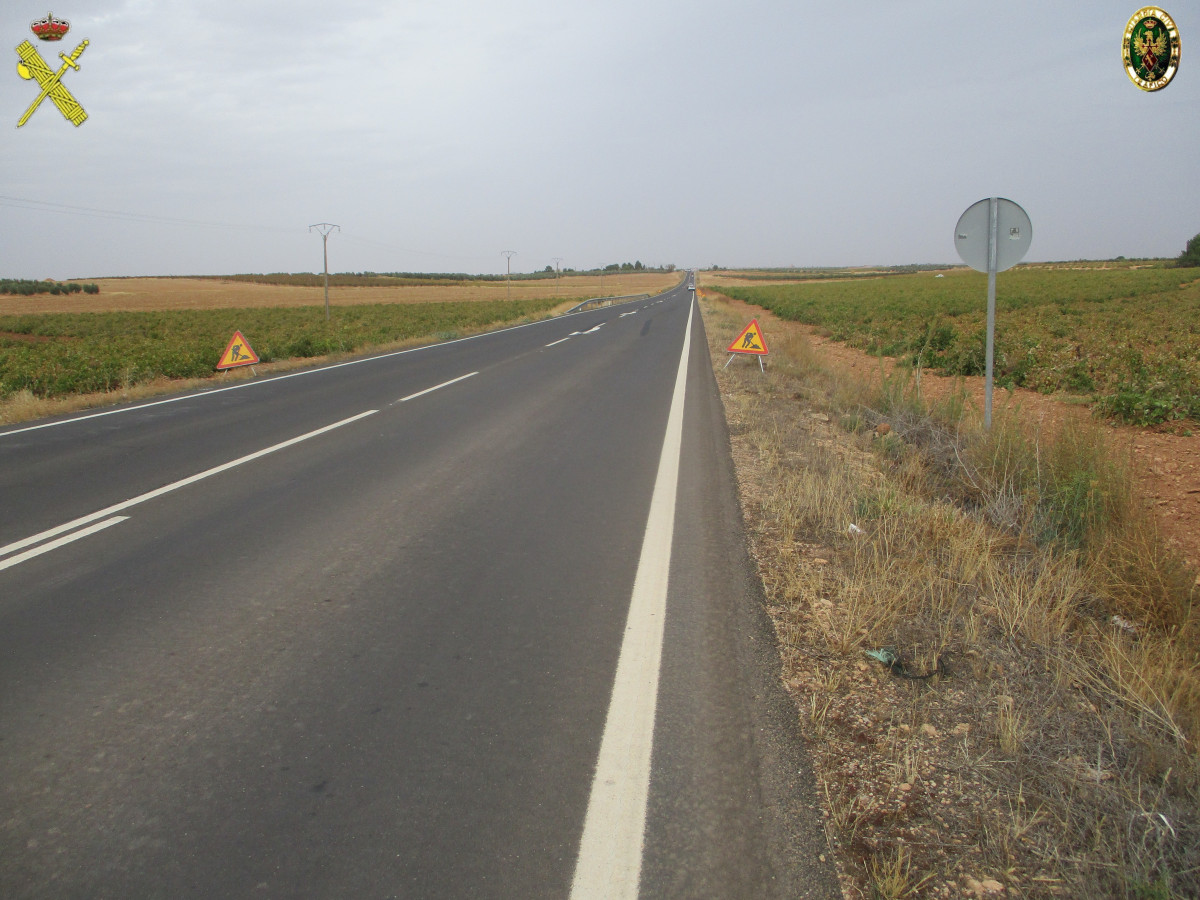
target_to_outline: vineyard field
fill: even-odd
[[[1088,398],[1099,412],[1130,423],[1149,424],[1182,419],[1200,420],[1200,281],[1195,270],[1165,267],[1073,268],[1028,266],[1013,269],[998,275],[995,374],[997,385],[1027,387],[1044,393],[1065,392]],[[755,286],[720,286],[721,293],[767,309],[780,317],[823,328],[833,338],[854,347],[948,374],[981,375],[985,364],[986,275],[965,269],[948,269],[941,278],[934,271],[869,279]]]
[[[542,317],[561,302],[557,298],[341,306],[328,324],[320,307],[293,307],[0,315],[0,400],[25,390],[42,399],[115,390],[163,378],[181,379],[211,376],[222,352],[235,330],[241,330],[263,362],[353,352],[412,339],[444,339],[506,323]]]

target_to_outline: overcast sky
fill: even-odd
[[[0,78],[0,276],[32,278],[321,270],[321,240],[306,227],[322,221],[342,226],[329,240],[330,270],[503,272],[502,250],[517,250],[513,271],[540,270],[556,257],[577,268],[627,261],[685,266],[828,266],[957,261],[952,235],[957,216],[974,201],[997,194],[1023,205],[1034,224],[1029,260],[1177,255],[1200,227],[1200,1],[1170,0],[1182,41],[1181,71],[1165,90],[1147,94],[1130,83],[1119,57],[1123,26],[1140,4],[904,0],[848,5],[785,0],[566,0],[407,0],[403,2],[91,0],[49,7],[72,28],[58,45],[35,40],[28,25],[47,13],[47,1],[5,0],[0,15],[0,44],[11,57]],[[15,72],[17,44],[30,38],[52,69],[85,37],[91,44],[63,81],[90,116],[76,129],[47,100],[20,130],[15,124],[39,91]]]

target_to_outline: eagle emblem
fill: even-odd
[[[1136,67],[1140,75],[1148,80],[1155,80],[1165,71],[1166,53],[1169,45],[1167,32],[1156,19],[1147,19],[1142,22],[1143,30],[1133,38],[1133,54],[1136,60]]]
[[[1140,88],[1147,91],[1161,90],[1172,79],[1178,67],[1180,51],[1178,31],[1172,18],[1159,8],[1147,7],[1137,11],[1127,24],[1123,44],[1123,59],[1127,73],[1132,81]]]

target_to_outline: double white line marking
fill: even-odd
[[[126,520],[128,516],[114,515],[132,507],[339,428],[374,414],[379,410],[370,410],[298,436],[204,471],[7,545],[0,547],[0,571],[105,529]],[[406,402],[479,374],[472,372],[398,399],[393,405]]]
[[[6,559],[0,559],[0,570],[14,566],[29,559],[105,529],[126,520],[128,516],[115,516],[70,534]],[[52,530],[12,544],[0,549],[0,556],[56,533],[59,529]]]
[[[127,516],[114,515],[135,506],[333,430],[374,414],[378,410],[371,410],[263,449],[113,505],[10,544],[0,547],[0,571],[126,520]]]

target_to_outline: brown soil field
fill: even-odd
[[[310,306],[324,304],[324,288],[261,284],[205,278],[80,278],[73,281],[98,284],[100,294],[38,295],[30,296],[0,295],[0,314],[63,313],[194,309]],[[559,297],[565,300],[624,294],[655,293],[678,283],[683,273],[624,273],[603,276],[565,276],[558,280],[518,281],[511,282],[511,299],[529,299]],[[330,287],[329,304],[340,306],[368,304],[417,303],[507,299],[509,293],[505,282],[463,282],[431,286]]]

